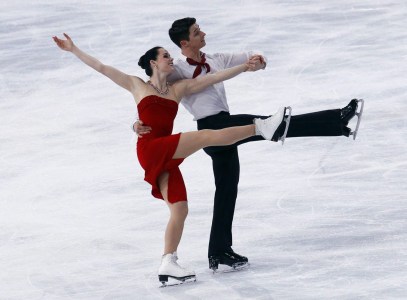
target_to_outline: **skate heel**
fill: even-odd
[[[215,273],[218,268],[220,262],[219,258],[211,257],[209,259],[209,268],[214,271]]]
[[[158,275],[159,279],[160,282],[164,284],[164,283],[168,282],[168,275]]]

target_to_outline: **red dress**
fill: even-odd
[[[172,100],[167,99],[154,95],[149,95],[142,99],[137,106],[139,117],[143,121],[144,125],[152,127],[151,132],[138,139],[137,144],[137,155],[140,163],[145,172],[145,176],[144,180],[152,185],[152,195],[157,198],[163,199],[157,181],[158,177],[164,172],[169,172],[168,187],[168,201],[172,203],[187,200],[186,190],[183,178],[178,166],[182,163],[184,159],[173,159],[174,154],[178,145],[181,133],[176,134],[172,134],[173,123],[178,110],[178,103]]]

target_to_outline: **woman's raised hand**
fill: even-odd
[[[74,44],[71,38],[65,33],[64,32],[64,36],[66,37],[66,40],[59,39],[58,37],[54,36],[53,39],[59,48],[66,51],[72,51]]]

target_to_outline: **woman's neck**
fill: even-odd
[[[163,74],[159,75],[157,74],[153,74],[153,76],[151,76],[149,81],[147,82],[158,94],[163,95],[167,95],[169,92],[169,85],[167,81],[167,77],[166,73],[164,76]]]
[[[161,90],[167,89],[166,88],[168,83],[167,82],[167,74],[153,74],[150,78],[150,80],[149,81],[157,88]]]

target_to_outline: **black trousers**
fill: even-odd
[[[263,140],[262,136],[255,136],[250,138],[243,140],[233,145],[204,148],[204,150],[212,159],[216,189],[215,193],[213,214],[208,253],[209,256],[225,251],[230,250],[232,245],[232,226],[236,200],[237,196],[240,170],[238,151],[237,145],[249,142]],[[287,136],[287,138],[296,137],[319,136],[338,136],[345,135],[343,132],[344,127],[340,119],[340,109],[335,109],[294,116],[292,116]],[[270,116],[246,115],[248,114],[235,115],[231,115],[227,112],[221,112],[221,113],[201,119],[197,121],[198,130],[205,129],[220,129],[235,126],[240,126],[253,124],[253,118],[267,118]]]

